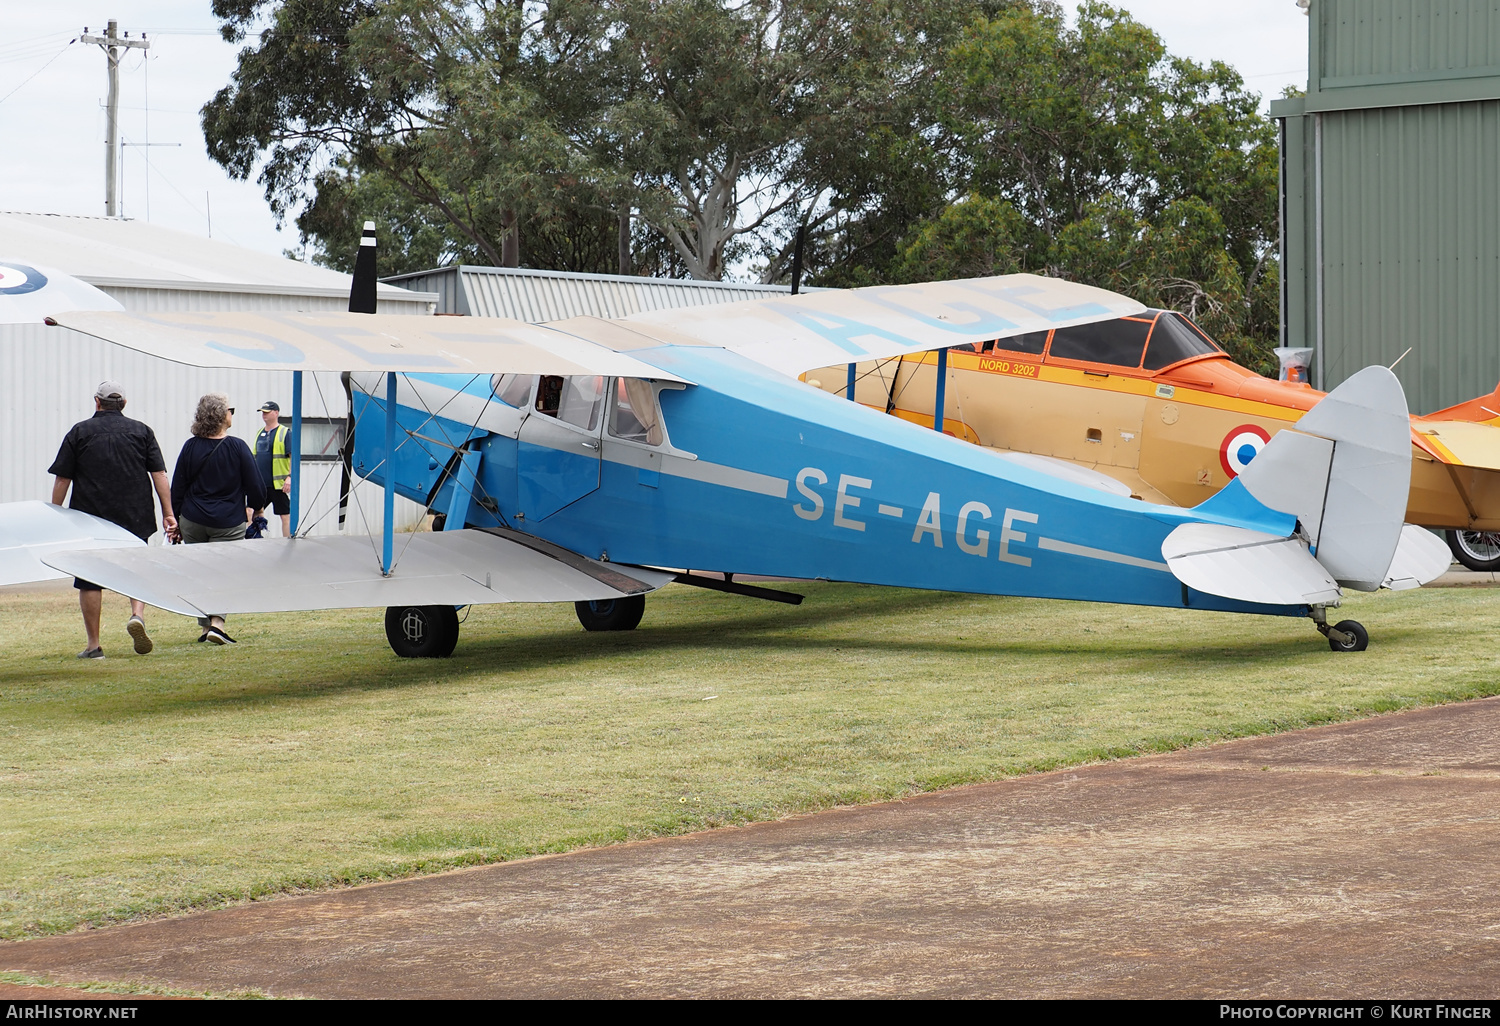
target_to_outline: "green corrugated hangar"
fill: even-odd
[[[1270,112],[1281,124],[1282,238],[1282,345],[1314,348],[1313,384],[1329,389],[1369,363],[1390,364],[1411,348],[1396,368],[1414,412],[1428,413],[1488,392],[1500,381],[1500,0],[1311,0],[1309,15],[1309,76],[1306,96],[1272,102]]]

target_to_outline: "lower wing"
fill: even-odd
[[[166,610],[192,616],[391,606],[452,605],[517,602],[604,601],[653,591],[674,579],[672,573],[604,563],[520,533],[500,529],[411,534],[389,576],[381,575],[377,539],[366,537],[299,538],[112,551],[65,552],[47,558],[50,566]]]
[[[34,500],[0,504],[0,585],[20,584],[65,578],[67,574],[45,564],[42,559],[70,550],[125,549],[144,549],[145,543],[131,532],[113,523],[83,512]]]

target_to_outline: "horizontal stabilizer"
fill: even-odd
[[[1275,605],[1315,604],[1337,601],[1341,594],[1336,582],[1299,537],[1281,537],[1225,525],[1190,523],[1175,528],[1162,544],[1162,554],[1175,577],[1190,588],[1211,595],[1247,602]]]
[[[416,534],[397,541],[398,560],[389,577],[382,576],[376,555],[380,540],[367,537],[298,538],[150,548],[135,551],[71,552],[48,558],[49,565],[163,609],[192,616],[391,606],[608,600],[655,590],[672,580],[673,574],[599,562],[517,533],[468,530]]]
[[[145,549],[145,543],[125,528],[83,512],[35,500],[0,504],[0,585],[22,584],[64,578],[68,575],[43,563],[42,558],[68,550],[93,549]]]
[[[1405,590],[1422,586],[1437,578],[1447,571],[1452,563],[1452,553],[1444,540],[1423,528],[1409,524],[1404,526],[1400,540],[1383,586],[1392,590]]]

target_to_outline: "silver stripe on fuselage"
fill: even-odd
[[[1084,546],[1049,538],[1043,537],[1038,539],[1038,548],[1099,560],[1170,573],[1170,568],[1166,563],[1153,561],[1100,549]]]
[[[789,489],[788,480],[676,454],[670,450],[662,450],[619,442],[606,436],[603,443],[602,459],[616,464],[659,471],[663,474],[785,499]]]
[[[766,495],[784,500],[788,496],[789,481],[784,479],[700,460],[691,461],[664,455],[661,467],[662,473],[712,484]]]

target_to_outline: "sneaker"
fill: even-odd
[[[101,646],[81,651],[77,656],[78,659],[83,659],[102,660],[106,658]]]
[[[147,634],[143,620],[138,616],[132,615],[127,623],[127,632],[133,640],[135,653],[142,655],[149,654],[153,649],[153,643]]]
[[[209,636],[206,631],[197,639],[197,643],[203,643],[209,641]]]
[[[234,645],[238,643],[218,627],[211,626],[205,631],[204,639],[216,645]]]

